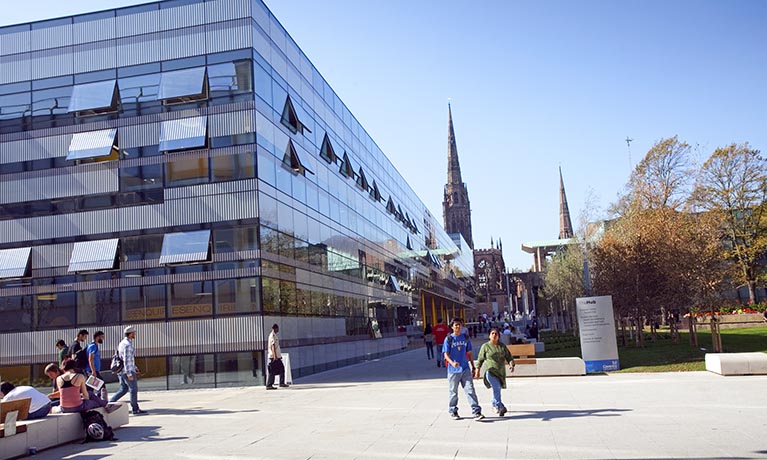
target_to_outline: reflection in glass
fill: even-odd
[[[213,302],[213,283],[210,281],[198,281],[187,283],[176,283],[169,285],[169,318],[187,317],[208,316],[212,315],[213,310],[212,306]]]
[[[157,98],[163,100],[175,98],[194,99],[204,98],[206,93],[205,82],[205,67],[194,68],[162,73],[160,81],[160,85]]]
[[[214,182],[244,179],[255,177],[255,171],[253,154],[250,152],[234,155],[216,156],[211,158],[211,175]]]
[[[149,286],[123,288],[121,291],[122,317],[123,322],[141,321],[165,319],[166,313],[166,290],[165,285],[153,285]]]
[[[216,369],[217,367],[216,381],[218,387],[236,387],[250,385],[263,385],[265,376],[263,371],[262,354],[259,352],[242,352],[238,353],[220,353],[216,355]]]
[[[166,163],[166,171],[165,175],[166,183],[166,187],[181,186],[207,183],[209,180],[208,159],[205,157],[201,158],[195,158],[179,159]]]
[[[35,305],[36,327],[41,328],[50,328],[73,327],[77,326],[76,315],[77,310],[75,292],[57,292],[53,293],[43,293],[35,295]]]
[[[119,151],[116,141],[117,128],[113,129],[76,133],[72,137],[66,159],[71,160],[112,156],[116,159]]]
[[[31,329],[32,323],[32,296],[14,296],[10,297],[0,297],[0,332],[10,332],[27,331]]]
[[[219,280],[215,282],[216,296],[216,315],[224,315],[244,313],[250,313],[259,311],[259,282],[258,278],[244,278],[238,279]]]
[[[202,147],[206,146],[207,128],[207,116],[196,117],[162,121],[161,128],[159,148],[162,151],[166,151]]]
[[[95,324],[93,325],[115,324],[119,322],[120,306],[120,300],[119,289],[107,289],[84,291],[77,292],[77,319],[78,325]]]
[[[209,252],[210,230],[199,230],[201,231],[171,233],[164,235],[160,264],[201,261],[209,259]]]
[[[118,99],[116,89],[116,82],[113,80],[76,85],[72,89],[71,98],[67,112],[76,112],[89,110],[112,109],[116,110]]]
[[[31,250],[28,246],[27,248],[17,248],[0,250],[0,278],[17,278],[26,276],[28,274]]]
[[[119,238],[112,239],[80,242],[75,242],[69,263],[68,272],[90,271],[97,270],[110,270],[115,268],[117,249]]]

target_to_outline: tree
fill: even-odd
[[[569,315],[575,331],[577,331],[577,318],[575,312],[575,299],[585,294],[584,271],[584,256],[580,245],[570,245],[561,249],[545,267],[544,274],[544,292],[548,300],[558,300]]]
[[[710,212],[720,220],[724,232],[725,256],[736,263],[739,269],[739,280],[748,286],[750,303],[756,300],[756,281],[765,268],[760,260],[767,252],[767,163],[758,150],[752,149],[746,144],[734,144],[721,148],[717,148],[701,168],[693,197],[696,205]]]
[[[667,208],[679,210],[683,207],[689,195],[689,188],[693,174],[690,157],[691,150],[690,145],[674,136],[655,143],[636,167],[631,176],[628,185],[629,204],[642,209],[658,209]]]

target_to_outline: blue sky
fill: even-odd
[[[267,5],[434,214],[441,217],[442,192],[447,176],[447,101],[451,100],[463,178],[470,191],[475,247],[489,247],[490,238],[502,238],[507,266],[528,270],[533,259],[519,249],[522,242],[556,238],[558,231],[558,166],[562,168],[574,225],[589,200],[592,218],[602,217],[626,182],[632,168],[658,139],[675,135],[693,145],[701,163],[716,147],[744,141],[765,152],[767,143],[767,1],[491,1],[469,2],[454,0],[266,0]],[[36,0],[33,8],[6,6],[0,21],[4,25],[145,2],[108,0],[67,2]],[[631,164],[625,140],[631,136]]]

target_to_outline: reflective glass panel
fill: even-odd
[[[199,184],[208,182],[209,177],[208,158],[191,158],[189,159],[179,159],[166,164],[166,173],[165,175],[167,187]]]
[[[116,101],[114,97],[116,81],[114,80],[77,85],[72,88],[71,98],[67,112],[75,112],[87,110],[94,110],[108,108],[113,108]]]
[[[209,259],[210,230],[199,230],[201,231],[171,233],[164,236],[160,261],[161,264],[201,261]]]
[[[115,264],[117,248],[119,241],[118,237],[113,239],[79,242],[75,243],[71,256],[68,271],[72,272],[98,270],[109,270],[115,268]]]
[[[78,325],[95,324],[93,325],[115,324],[119,322],[120,306],[120,290],[116,289],[107,289],[84,291],[77,292],[77,317]]]
[[[201,116],[199,117],[187,118],[163,121],[161,125],[161,129],[159,147],[160,151],[166,151],[202,147],[206,146],[207,126],[207,116]]]
[[[117,152],[117,148],[115,144],[116,128],[104,130],[79,133],[74,134],[70,143],[69,150],[66,159],[71,160],[90,158],[105,157]]]
[[[177,98],[187,96],[199,96],[204,94],[205,67],[194,68],[162,73],[158,95],[158,99],[162,100],[172,98]]]
[[[170,285],[169,310],[169,317],[173,318],[184,317],[209,316],[213,314],[213,283],[210,281],[198,281],[187,283],[175,283]]]
[[[216,315],[225,315],[243,313],[250,313],[259,311],[259,282],[258,278],[244,278],[240,279],[232,279],[216,281]]]
[[[28,272],[31,248],[16,248],[10,249],[0,250],[0,279],[5,278],[13,278],[24,277]]]

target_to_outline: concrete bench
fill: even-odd
[[[750,375],[767,374],[767,354],[759,352],[749,352],[747,353],[706,353],[705,360],[706,370],[722,375]]]
[[[38,451],[74,441],[82,441],[85,437],[85,433],[82,418],[79,413],[68,413],[66,414],[50,414],[42,419],[17,422],[17,434],[12,436],[0,437],[0,460],[8,459],[27,455],[30,447],[35,447]],[[101,412],[107,422],[114,430],[128,424],[128,404],[112,403],[121,405],[118,409],[108,414],[103,408],[95,409]],[[1,430],[4,425],[0,425]]]
[[[507,371],[507,376],[520,377],[559,376],[574,376],[585,375],[585,363],[581,358],[577,357],[539,358],[534,358],[536,351],[535,344],[531,344],[506,345],[515,359],[515,371],[513,374]]]

